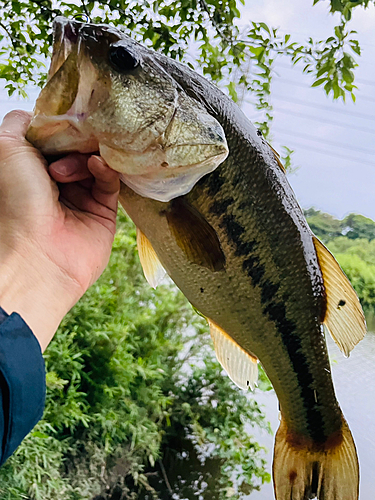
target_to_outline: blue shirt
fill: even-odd
[[[39,343],[29,327],[17,313],[8,314],[0,308],[0,441],[1,445],[0,460],[1,466],[19,445],[24,438],[42,417],[45,403],[46,384],[45,379],[45,367]]]

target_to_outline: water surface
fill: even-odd
[[[333,378],[338,400],[351,429],[357,448],[359,458],[361,479],[360,484],[360,500],[375,500],[375,487],[374,483],[375,475],[375,334],[368,333],[363,341],[356,346],[348,359],[344,357],[331,339],[327,337],[327,343],[331,361]],[[272,428],[275,432],[278,425],[278,403],[274,391],[266,393],[256,392],[256,400],[265,405],[266,416],[271,423]],[[274,498],[272,484],[263,486],[260,492],[255,491],[250,495],[243,498],[250,500],[270,500]],[[267,447],[270,451],[267,458],[271,468],[272,459],[273,437],[263,434],[257,434],[257,438],[259,443]]]

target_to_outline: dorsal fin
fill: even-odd
[[[258,377],[258,368],[257,364],[258,360],[255,356],[250,354],[241,347],[223,330],[210,320],[208,320],[210,328],[210,332],[214,345],[216,355],[218,360],[233,382],[239,387],[246,390],[249,388],[254,389],[257,383]]]
[[[184,253],[188,261],[209,269],[214,272],[223,270],[225,266],[225,256],[222,249],[217,235],[214,229],[198,211],[182,199],[178,198],[171,202],[171,207],[166,213],[168,224],[172,234],[175,239],[177,244]]]
[[[367,331],[365,318],[358,298],[353,288],[348,279],[333,256],[325,246],[313,235],[314,243],[323,277],[326,294],[326,312],[324,320],[324,324],[327,328],[336,343],[345,356],[349,356],[350,352],[360,340],[362,340]]]
[[[140,260],[143,270],[146,279],[152,288],[156,288],[157,286],[164,277],[166,272],[159,260],[154,249],[146,236],[137,228],[137,246]]]
[[[285,174],[286,172],[285,168],[280,159],[280,154],[266,141],[268,145],[274,154],[276,161],[278,165]]]

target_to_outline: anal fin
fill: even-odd
[[[323,322],[341,351],[347,356],[359,341],[363,339],[367,331],[365,317],[357,295],[348,279],[333,256],[325,246],[313,235],[313,240],[317,254],[320,267],[322,272],[326,294],[326,314]]]
[[[152,288],[156,288],[157,286],[164,277],[166,272],[159,260],[154,249],[146,236],[137,228],[137,246],[140,260],[143,270],[146,279]]]
[[[208,320],[210,328],[210,332],[214,345],[216,355],[218,360],[233,382],[242,389],[246,390],[249,388],[254,389],[257,383],[258,377],[258,360],[255,356],[250,354],[240,346],[223,330],[210,320]]]

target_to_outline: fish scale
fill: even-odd
[[[276,277],[277,251],[275,247],[266,255],[267,244],[261,244],[262,240],[266,242],[275,235],[275,227],[271,233],[268,226],[274,223],[275,216],[266,221],[269,212],[274,213],[267,203],[268,211],[256,210],[255,213],[262,216],[260,220],[253,222],[252,226],[258,228],[258,241],[251,230],[245,230],[252,224],[248,222],[254,217],[253,203],[248,193],[244,193],[242,187],[250,181],[260,165],[253,161],[250,168],[244,169],[242,183],[234,184],[230,182],[231,165],[219,167],[214,174],[202,180],[191,194],[187,195],[189,202],[209,220],[213,227],[218,226],[224,230],[222,234],[217,230],[218,235],[232,244],[234,254],[243,257],[242,270],[249,278],[246,283],[254,292],[258,292],[257,302],[261,304],[262,314],[275,325],[276,335],[282,338],[283,354],[271,357],[277,360],[279,366],[269,367],[258,349],[254,350],[251,346],[259,342],[253,335],[247,333],[250,328],[254,332],[253,322],[241,311],[246,330],[237,334],[246,339],[237,343],[257,354],[268,374],[275,371],[279,384],[288,389],[292,377],[297,377],[299,390],[298,405],[302,402],[303,409],[290,401],[290,389],[286,401],[279,399],[285,417],[289,414],[293,415],[293,424],[298,432],[307,432],[316,441],[324,442],[331,433],[341,429],[341,419],[328,370],[329,364],[326,352],[318,358],[319,363],[314,360],[314,370],[311,366],[311,349],[313,343],[323,343],[320,331],[320,322],[315,321],[315,317],[323,317],[314,299],[312,304],[298,302],[305,309],[314,310],[313,319],[314,326],[306,331],[306,322],[302,323],[304,331],[298,331],[298,325],[287,317],[287,302],[275,297],[280,287],[280,280],[263,279],[265,275]],[[234,190],[229,198],[220,199],[218,186],[225,192],[225,173],[229,173],[229,182]],[[204,196],[193,198],[200,188],[215,198],[210,206],[206,203],[200,204],[198,199],[209,199]],[[319,396],[333,401],[329,406],[319,407],[314,392],[314,385]],[[278,243],[282,244],[286,240],[290,240],[291,231],[287,226],[278,237]],[[321,273],[317,271],[313,288],[323,288]],[[281,365],[289,367],[286,380],[280,379]],[[283,261],[281,269],[285,269],[285,251],[282,245],[279,261]],[[211,311],[205,312],[200,303],[200,310],[214,321],[218,320]],[[291,279],[296,283],[302,282],[300,275],[291,272]],[[304,276],[310,290],[312,278],[307,269]],[[266,272],[267,266],[262,263],[268,260],[273,266],[273,270]],[[235,207],[241,204],[241,213],[236,218]],[[220,222],[214,220],[210,215],[220,216]],[[296,421],[295,415],[300,415],[300,422]],[[307,346],[306,354],[303,349],[303,343]],[[262,339],[261,345],[269,348]],[[215,187],[214,196],[212,192],[212,183]],[[305,254],[300,245],[299,252]],[[228,211],[234,205],[234,212]],[[337,415],[336,422],[332,415]],[[289,259],[295,263],[296,258]],[[294,303],[291,296],[289,302]],[[250,306],[248,301],[245,309]],[[304,343],[302,337],[307,337]],[[272,343],[272,336],[268,342]],[[327,392],[322,394],[323,388]],[[260,331],[261,338],[264,333]],[[235,198],[237,203],[233,204]]]

